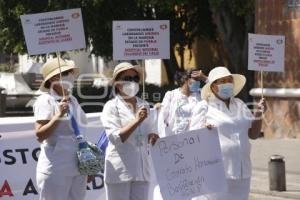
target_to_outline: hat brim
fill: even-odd
[[[79,74],[79,69],[80,68],[69,65],[63,65],[65,66],[61,66],[59,70],[59,68],[56,69],[46,76],[40,86],[39,90],[44,92],[48,92],[49,90],[49,88],[46,88],[45,85],[48,80],[56,75],[60,74],[60,72],[62,72],[67,71],[72,69],[73,71],[74,69],[74,75],[76,78]]]
[[[142,69],[143,68],[137,65],[132,65],[130,66],[129,66],[122,68],[123,69],[114,74],[112,78],[110,83],[112,84],[116,82],[116,77],[117,79],[118,75],[125,71],[133,69],[131,70],[133,70],[137,72],[140,78],[140,82],[141,84],[144,70]],[[144,78],[146,78],[145,76]]]
[[[233,91],[233,95],[236,96],[241,91],[244,86],[246,82],[246,80],[245,76],[238,74],[231,74],[231,75],[233,78],[233,84],[234,86]],[[214,94],[211,89],[211,84],[214,82],[209,82],[205,84],[201,90],[201,95],[202,99],[203,99],[207,100],[210,96],[214,96]]]

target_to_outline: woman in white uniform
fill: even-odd
[[[207,77],[203,74],[201,70],[189,70],[184,72],[177,72],[175,76],[175,80],[180,87],[171,91],[168,91],[165,95],[161,105],[159,114],[158,119],[158,130],[160,137],[168,136],[174,134],[178,134],[189,130],[190,122],[192,114],[193,116],[194,109],[198,102],[201,101],[200,90],[200,80],[206,82]]]
[[[191,69],[183,72],[177,72],[175,76],[175,80],[180,87],[166,93],[162,102],[159,109],[160,109],[157,122],[159,136],[162,137],[171,136],[171,135],[184,133],[185,131],[189,131],[190,127],[191,118],[196,114],[194,109],[197,104],[201,101],[200,81],[206,82],[207,76],[200,70]],[[159,187],[156,182],[156,179],[153,180],[155,186],[153,194],[153,200],[161,200],[162,198]]]
[[[149,107],[148,103],[135,96],[139,90],[139,84],[142,73],[140,67],[124,62],[117,65],[114,70],[112,81],[115,93],[114,98],[107,102],[103,108],[102,117],[102,121],[109,140],[108,146],[106,150],[105,167],[104,177],[107,200],[146,200],[148,196],[149,185],[150,177],[148,144],[154,144],[159,135],[154,133],[155,128],[149,114]]]
[[[53,59],[43,65],[42,72],[44,79],[40,87],[41,91],[46,92],[40,95],[34,105],[35,129],[38,141],[41,142],[41,150],[38,161],[36,171],[37,186],[39,190],[40,200],[83,200],[85,195],[86,183],[86,176],[80,175],[78,170],[76,153],[78,146],[73,129],[71,125],[70,118],[67,114],[71,110],[81,129],[86,122],[85,114],[75,98],[71,95],[70,91],[73,86],[75,78],[79,71],[72,61],[60,59]],[[62,75],[61,77],[58,62],[60,62]],[[62,86],[59,82],[62,77]]]
[[[216,127],[218,131],[227,182],[228,188],[227,192],[206,195],[196,198],[198,200],[247,200],[250,189],[251,166],[250,155],[250,147],[249,138],[254,139],[258,138],[261,130],[262,122],[262,115],[266,108],[266,103],[264,99],[261,99],[257,106],[256,111],[253,115],[244,102],[234,96],[238,94],[245,85],[246,79],[243,75],[235,74],[231,74],[227,68],[223,67],[216,67],[210,71],[208,78],[208,82],[202,89],[202,98],[205,100],[198,104],[196,109],[197,114],[191,123],[191,129],[195,129],[203,127],[206,124]]]

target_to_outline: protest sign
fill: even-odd
[[[147,21],[113,21],[113,60],[119,60],[154,59],[158,58],[163,59],[168,59],[170,56],[170,29],[168,20],[149,20]]]
[[[213,193],[225,191],[226,187],[226,181],[217,130],[215,129],[209,130],[205,128],[163,138],[159,139],[151,150],[151,154],[157,180],[160,187],[160,191],[164,200],[189,200],[193,197],[202,195],[203,194]]]
[[[276,71],[280,72],[284,71],[284,63],[285,41],[285,37],[283,36],[271,35],[249,34],[248,59],[248,69],[250,70],[261,71]]]
[[[30,55],[44,54],[46,53],[79,49],[86,47],[85,38],[82,19],[81,8],[76,8],[78,9],[73,9],[57,11],[34,14],[22,15],[21,20],[26,42],[28,53]]]
[[[0,179],[0,199],[19,200],[38,200],[39,198],[38,190],[36,182],[36,166],[40,150],[40,145],[36,138],[34,127],[34,117],[16,117],[14,118],[0,118],[0,125],[1,129],[0,138],[0,170],[1,174]],[[104,181],[103,174],[99,173],[95,177],[95,178],[91,183],[87,183],[86,190],[87,190],[85,199],[88,200],[92,199],[95,200],[105,200],[106,198],[104,188]],[[92,117],[88,116],[89,124],[89,128],[86,129],[86,136],[88,140],[95,143],[98,139],[100,133],[104,128],[100,126],[95,126],[100,114],[98,112],[98,116]]]

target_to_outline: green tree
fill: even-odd
[[[240,95],[245,101],[251,98],[248,92],[253,86],[254,78],[254,72],[247,70],[248,60],[248,33],[254,33],[254,26],[255,0],[250,0],[246,1],[242,0],[209,0],[210,6],[213,16],[213,22],[217,28],[217,32],[227,52],[226,52],[230,59],[230,69],[233,73],[237,73],[244,74],[247,78],[246,86],[243,90]]]
[[[252,88],[253,73],[247,70],[247,34],[254,31],[254,0],[245,1],[243,0],[169,0],[165,1],[157,0],[8,0],[0,0],[0,51],[6,53],[26,53],[26,47],[21,25],[19,15],[81,7],[82,11],[87,44],[92,47],[92,53],[111,59],[112,55],[112,20],[132,20],[165,19],[170,20],[170,43],[171,45],[170,60],[164,60],[166,67],[169,80],[172,81],[176,70],[182,70],[184,65],[183,60],[183,53],[186,47],[190,49],[194,39],[203,37],[218,41],[222,41],[231,63],[231,71],[246,74],[248,81],[247,89]],[[177,63],[174,52],[175,47],[181,57],[181,63]]]
[[[211,22],[211,14],[209,8],[208,0],[201,1],[187,0],[170,0],[166,1],[152,0],[50,0],[29,0],[25,1],[17,0],[0,0],[0,48],[2,52],[9,53],[26,53],[26,46],[19,17],[23,14],[37,13],[79,7],[82,9],[87,44],[92,45],[92,53],[109,58],[110,59],[112,55],[112,20],[137,20],[160,19],[169,19],[171,26],[171,53],[170,51],[171,59],[163,61],[167,67],[168,77],[172,82],[175,71],[179,69],[183,69],[184,64],[182,61],[179,65],[176,61],[173,49],[178,45],[176,49],[182,57],[185,46],[190,47],[195,37],[213,37],[214,33],[214,26]]]

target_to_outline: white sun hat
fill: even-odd
[[[231,73],[227,68],[222,66],[217,66],[219,67],[216,67],[210,71],[208,77],[208,81],[201,90],[201,98],[207,100],[208,98],[209,97],[213,95],[213,93],[211,89],[211,84],[217,80],[224,77],[231,76],[233,77],[233,86],[234,84],[233,93],[235,97],[240,91],[241,91],[244,86],[246,82],[246,80],[245,76],[238,74],[231,74]]]
[[[138,65],[132,65],[131,63],[127,62],[124,62],[120,63],[116,66],[115,67],[113,72],[113,76],[111,82],[112,83],[113,83],[117,80],[116,79],[120,73],[131,69],[137,72],[140,79],[142,79],[143,72],[142,68]]]
[[[44,92],[45,92],[49,91],[49,87],[48,89],[45,85],[48,80],[61,72],[67,71],[72,69],[74,71],[74,75],[77,76],[79,73],[79,68],[75,66],[75,64],[73,61],[60,58],[55,58],[49,60],[44,64],[42,68],[43,82],[41,83],[40,90]]]

